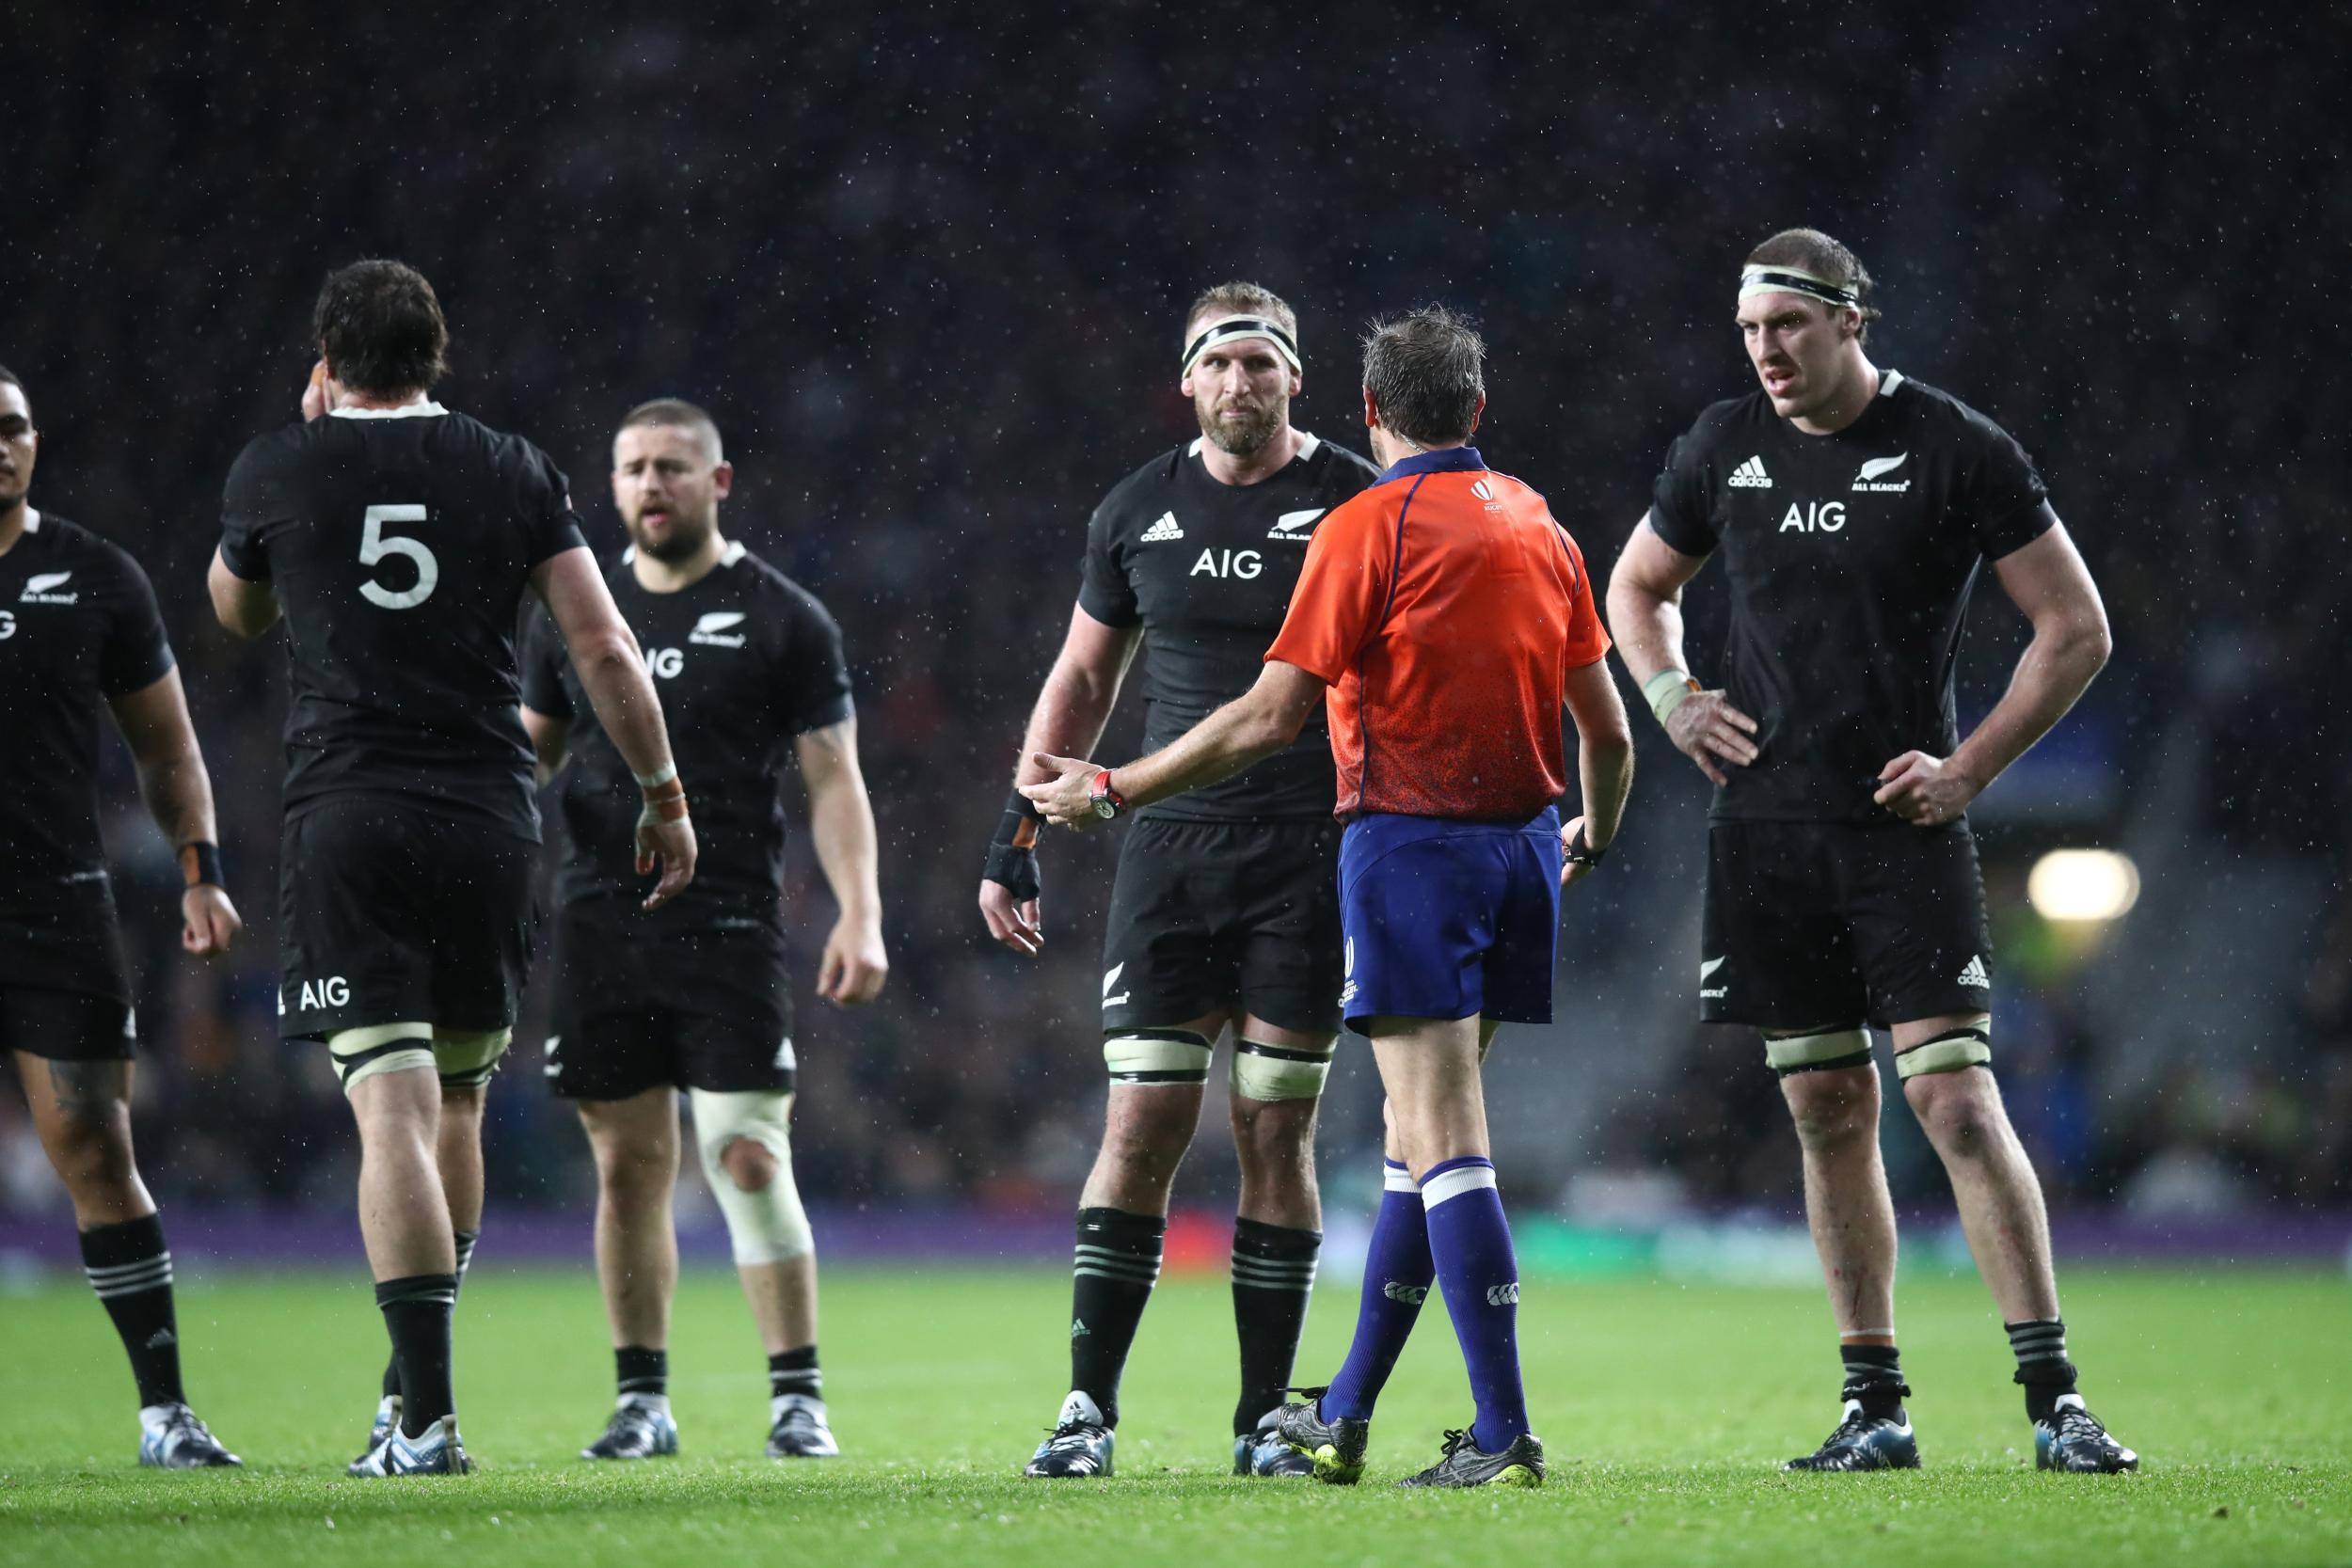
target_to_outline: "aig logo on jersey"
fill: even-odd
[[[16,621],[13,614],[0,610],[0,641],[6,641],[16,633]]]
[[[1851,486],[1852,492],[1906,494],[1912,483],[1908,476],[1899,482],[1886,480],[1883,476],[1892,473],[1904,464],[1908,455],[1907,451],[1891,457],[1869,460],[1862,465]]]
[[[1187,576],[1206,575],[1218,578],[1253,579],[1262,574],[1263,558],[1256,550],[1242,550],[1204,548]]]
[[[1832,533],[1841,531],[1847,522],[1845,503],[1838,501],[1792,504],[1777,531],[1783,532],[1793,531],[1804,533],[1821,532]]]
[[[345,1007],[350,1003],[350,991],[346,979],[340,975],[315,981],[303,981],[299,988],[295,1006],[298,1012]],[[286,989],[281,987],[278,1001],[278,1014],[282,1017],[287,1010]]]

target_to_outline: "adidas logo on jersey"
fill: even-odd
[[[1990,985],[1988,971],[1980,955],[1973,955],[1955,981],[1956,985],[1963,988],[1989,989]]]
[[[61,594],[54,592],[72,578],[72,571],[68,571],[32,575],[26,579],[19,599],[19,603],[70,606],[78,603],[78,593]]]
[[[1851,489],[1856,492],[1906,494],[1912,483],[1908,477],[1899,482],[1886,481],[1883,477],[1904,465],[1908,455],[1907,451],[1889,458],[1880,458],[1867,461],[1861,467]]]
[[[703,614],[687,639],[691,643],[739,649],[746,645],[747,636],[741,633],[727,634],[746,619],[744,612],[721,611]]]
[[[1732,487],[1750,488],[1772,488],[1772,483],[1763,467],[1758,456],[1751,456],[1735,470],[1726,483]]]
[[[1147,529],[1140,537],[1139,543],[1149,543],[1180,540],[1184,537],[1184,531],[1171,511],[1165,513]]]
[[[1326,513],[1324,507],[1280,513],[1265,538],[1305,544],[1311,537],[1311,525]]]

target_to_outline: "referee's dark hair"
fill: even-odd
[[[28,424],[33,424],[37,429],[37,421],[32,419],[29,391],[25,389],[20,376],[4,365],[0,365],[0,384],[16,386],[25,400]]]
[[[1473,430],[1485,394],[1483,369],[1486,346],[1468,318],[1433,304],[1399,317],[1374,322],[1364,337],[1363,385],[1374,398],[1381,426],[1397,436],[1424,447],[1466,440]]]
[[[397,260],[373,259],[354,262],[328,275],[314,309],[312,335],[342,385],[377,398],[429,391],[447,372],[444,356],[449,336],[434,288],[421,274]]]
[[[1883,312],[1868,302],[1875,282],[1858,258],[1848,247],[1825,232],[1810,228],[1793,228],[1772,235],[1750,252],[1742,267],[1764,266],[1793,267],[1851,292],[1858,301],[1861,320],[1856,341],[1867,341],[1869,323],[1880,318]]]

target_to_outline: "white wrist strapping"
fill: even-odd
[[[675,780],[679,774],[674,760],[656,772],[648,774],[642,773],[633,775],[643,790],[652,790]]]
[[[1643,687],[1643,693],[1659,723],[1664,726],[1673,711],[1700,689],[1685,671],[1670,666],[1651,677]]]

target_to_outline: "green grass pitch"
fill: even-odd
[[[183,1287],[181,1311],[194,1402],[247,1465],[236,1474],[164,1475],[136,1469],[129,1379],[100,1307],[77,1286],[0,1296],[0,1564],[548,1563],[637,1560],[676,1568],[845,1562],[1187,1564],[1808,1563],[1862,1553],[1910,1568],[1947,1563],[2352,1563],[2352,1284],[2340,1277],[2233,1270],[2078,1272],[2068,1283],[2069,1330],[2095,1407],[2145,1458],[2135,1479],[2038,1475],[1999,1326],[1975,1280],[1917,1273],[1904,1283],[1901,1322],[1926,1471],[1908,1475],[1789,1477],[1775,1468],[1835,1424],[1833,1349],[1819,1291],[1632,1279],[1530,1281],[1520,1318],[1533,1411],[1552,1462],[1541,1493],[1400,1494],[1384,1483],[1433,1459],[1440,1428],[1464,1423],[1469,1406],[1448,1322],[1435,1300],[1375,1422],[1372,1476],[1356,1491],[1230,1478],[1232,1332],[1222,1281],[1171,1279],[1153,1301],[1125,1388],[1115,1480],[1045,1484],[1017,1478],[1063,1389],[1067,1279],[1052,1273],[836,1269],[826,1278],[822,1352],[843,1460],[782,1465],[761,1460],[766,1395],[761,1362],[730,1275],[689,1274],[673,1337],[673,1396],[686,1448],[680,1459],[599,1467],[574,1459],[609,1407],[610,1354],[590,1274],[501,1271],[486,1254],[458,1308],[459,1401],[479,1473],[463,1481],[352,1482],[342,1476],[372,1405],[384,1338],[362,1275],[217,1275]],[[1352,1289],[1319,1291],[1300,1370],[1319,1377],[1336,1364],[1354,1318]]]

